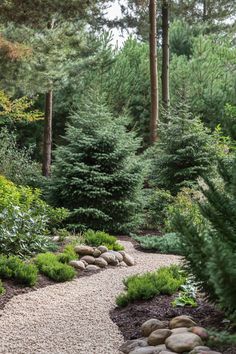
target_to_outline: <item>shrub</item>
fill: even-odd
[[[58,259],[56,255],[52,253],[43,253],[45,254],[40,254],[37,256],[35,261],[39,271],[51,279],[57,282],[64,282],[70,280],[72,280],[76,275],[76,271],[70,266],[66,264],[64,264],[58,261]]]
[[[19,257],[13,256],[8,257],[1,254],[0,259],[0,277],[4,279],[13,279],[17,281],[18,283],[26,285],[31,287],[35,285],[37,281],[38,272],[36,266],[32,264],[24,263]]]
[[[0,252],[9,255],[9,254],[16,255],[23,257],[35,255],[36,253],[43,252],[51,248],[52,243],[49,237],[49,228],[62,220],[67,215],[67,211],[64,209],[54,209],[46,204],[40,197],[40,191],[27,187],[18,186],[7,180],[2,176],[0,176]]]
[[[163,236],[151,236],[149,235],[140,237],[136,236],[133,238],[138,241],[141,247],[148,250],[154,250],[158,252],[158,253],[182,255],[183,253],[180,240],[179,241],[179,236],[175,233],[168,233],[170,234],[166,234]]]
[[[164,225],[166,217],[166,210],[168,206],[172,203],[173,199],[173,198],[169,191],[168,191],[161,189],[157,189],[152,191],[150,196],[148,199],[147,204],[145,208],[145,219],[146,227],[149,229],[155,228],[160,228]]]
[[[41,174],[41,168],[39,164],[31,160],[31,150],[21,149],[17,146],[16,137],[5,128],[0,129],[0,174],[4,175],[8,179],[17,184],[24,185],[29,185],[33,187],[37,187],[42,186],[43,182],[43,178]]]
[[[143,182],[143,165],[136,153],[140,142],[135,138],[134,133],[127,133],[123,123],[120,119],[113,117],[95,93],[93,98],[81,103],[80,110],[74,113],[66,130],[65,144],[57,148],[55,152],[55,159],[53,172],[49,190],[52,203],[57,206],[64,206],[72,212],[69,221],[74,229],[81,231],[91,228],[95,230],[104,230],[108,232],[126,232],[139,225],[142,210],[141,197],[141,190]]]
[[[106,246],[108,249],[116,251],[123,250],[124,248],[123,246],[117,243],[117,241],[116,237],[110,235],[104,232],[100,231],[97,231],[89,230],[84,233],[84,242],[88,245],[95,247],[97,247],[101,245]]]
[[[57,257],[58,261],[62,263],[68,263],[73,260],[75,260],[79,257],[78,256],[74,250],[74,244],[70,244],[66,245],[62,253],[58,254]]]
[[[186,110],[175,112],[170,115],[167,123],[162,124],[160,132],[160,139],[153,151],[152,169],[150,179],[155,186],[169,190],[172,194],[176,194],[184,187],[193,187],[196,183],[198,179],[203,173],[210,172],[215,161],[215,147],[213,138],[200,120],[192,117]]]
[[[119,295],[116,300],[117,305],[121,307],[125,306],[129,303],[138,300],[146,300],[152,298],[157,295],[162,294],[171,295],[175,293],[186,280],[186,277],[178,266],[173,265],[169,267],[163,267],[154,272],[147,273],[140,275],[131,276],[124,280],[124,284],[126,288],[126,292]]]
[[[194,223],[191,216],[184,215],[180,212],[175,219],[176,230],[181,233],[181,241],[183,248],[186,261],[186,266],[193,274],[197,282],[204,292],[208,294],[209,298],[221,304],[222,308],[226,310],[236,320],[236,304],[235,300],[236,296],[236,222],[235,224],[236,216],[236,158],[231,165],[223,161],[219,162],[219,170],[221,178],[221,185],[205,177],[205,183],[206,187],[202,190],[205,198],[199,205],[203,222],[199,223]]]

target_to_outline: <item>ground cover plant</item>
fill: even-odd
[[[179,239],[179,235],[175,233],[169,233],[162,236],[147,235],[145,236],[131,236],[139,243],[140,247],[146,250],[152,250],[159,253],[170,254],[182,255],[183,253],[181,243]]]
[[[9,257],[2,255],[0,257],[0,275],[1,279],[12,279],[18,283],[23,285],[32,287],[36,284],[38,276],[38,272],[37,268],[34,264],[30,263],[26,263],[22,261],[19,257],[15,256],[11,256]]]
[[[124,284],[126,288],[126,292],[119,295],[116,300],[116,304],[120,307],[124,307],[130,303],[139,300],[145,300],[150,299],[157,295],[161,294],[170,295],[174,294],[186,281],[186,276],[183,272],[179,266],[174,265],[169,267],[163,267],[154,272],[144,273],[146,274],[132,276],[124,279]]]
[[[95,247],[97,247],[101,245],[105,246],[110,250],[118,251],[124,249],[124,247],[118,243],[116,237],[112,236],[107,233],[100,231],[87,230],[83,235],[84,240],[85,244]]]
[[[77,273],[76,272],[72,267],[59,261],[57,255],[47,252],[48,253],[38,254],[35,260],[35,263],[41,273],[45,275],[49,278],[57,282],[63,282],[71,280],[75,277]]]

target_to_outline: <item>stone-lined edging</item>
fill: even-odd
[[[208,333],[204,328],[200,327],[188,316],[183,315],[173,318],[170,322],[166,321],[161,321],[157,319],[150,319],[141,325],[141,330],[143,337],[139,338],[140,339],[129,340],[122,344],[120,348],[119,348],[122,353],[127,354],[180,354],[186,353],[193,354],[222,354],[212,350],[204,345],[204,341],[208,338]]]

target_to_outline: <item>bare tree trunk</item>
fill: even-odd
[[[206,21],[207,19],[207,0],[203,0],[203,21]]]
[[[150,67],[151,89],[151,107],[150,130],[150,143],[152,144],[157,140],[157,136],[158,112],[159,108],[158,97],[158,77],[157,54],[157,13],[156,0],[150,0],[149,5],[149,9],[150,31]]]
[[[43,147],[43,157],[42,172],[43,176],[48,177],[50,176],[51,170],[51,161],[52,141],[52,118],[53,98],[53,92],[54,91],[50,90],[46,93],[45,98],[45,113],[44,126]]]
[[[163,108],[168,109],[170,102],[169,81],[169,11],[168,0],[162,0],[162,75],[161,79],[162,83],[162,96]]]

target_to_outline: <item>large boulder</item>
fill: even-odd
[[[175,352],[180,353],[187,352],[193,350],[196,346],[200,346],[203,345],[202,341],[200,337],[192,333],[182,333],[178,334],[173,334],[169,337],[166,339],[165,344],[167,348]]]
[[[84,262],[75,260],[73,260],[69,262],[69,265],[75,268],[75,269],[84,270],[85,270],[85,266]]]
[[[123,260],[123,256],[119,253],[121,252],[113,251],[108,251],[111,253],[115,255],[116,259],[120,262],[124,261]]]
[[[171,330],[167,329],[159,329],[154,331],[153,331],[148,338],[148,343],[150,346],[154,346],[162,344],[164,344],[166,339],[167,338],[172,334]]]
[[[210,350],[210,348],[205,346],[198,346],[194,348],[190,353],[191,354],[200,354],[204,352],[209,352]]]
[[[184,315],[180,316],[178,316],[174,318],[170,321],[170,329],[172,329],[182,327],[187,327],[187,328],[191,327],[196,326],[196,324],[192,319],[191,317]]]
[[[139,339],[129,340],[124,343],[120,346],[119,350],[125,354],[127,354],[131,351],[139,347],[146,347],[147,345],[147,339],[145,338],[141,338]]]
[[[76,253],[78,253],[80,255],[93,255],[94,249],[95,248],[85,245],[76,245],[74,249]]]
[[[101,257],[97,258],[96,257],[94,264],[100,267],[100,268],[104,268],[108,266],[108,264],[106,260]]]
[[[79,260],[84,261],[88,264],[94,264],[95,262],[95,258],[92,256],[90,256],[88,255],[83,257]]]
[[[164,328],[168,327],[168,323],[163,321],[161,321],[157,319],[150,319],[148,320],[142,324],[141,329],[142,335],[146,337],[147,337],[154,331],[160,329],[166,329]]]

